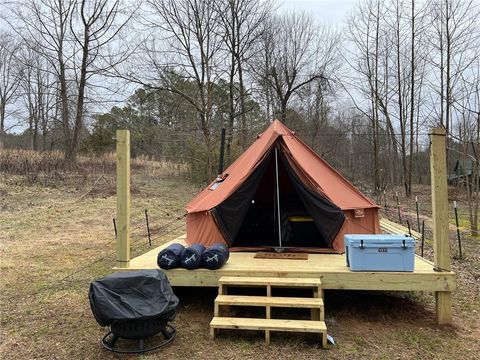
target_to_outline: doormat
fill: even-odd
[[[261,259],[280,259],[299,260],[308,260],[308,253],[291,253],[285,252],[281,253],[271,252],[260,252],[256,254],[255,254],[254,258]]]

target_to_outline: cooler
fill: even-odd
[[[414,271],[415,245],[415,240],[411,237],[403,235],[383,234],[372,235],[366,234],[348,234],[344,236],[347,265],[351,271],[385,271],[408,272]]]

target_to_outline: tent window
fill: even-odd
[[[209,190],[213,191],[219,187],[223,181],[227,178],[229,174],[226,174],[224,175],[221,174],[217,176],[216,180],[209,189]]]
[[[216,182],[208,189],[212,191],[216,189],[221,183],[222,182]]]

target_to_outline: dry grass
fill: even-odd
[[[27,185],[32,185],[36,184],[53,187],[60,186],[76,186],[80,184],[86,184],[104,178],[114,178],[116,164],[114,153],[109,153],[94,157],[79,156],[75,165],[73,166],[65,160],[62,151],[48,151],[12,150],[7,149],[0,152],[0,175],[16,175],[7,179],[11,182]],[[161,161],[155,161],[147,156],[140,156],[132,159],[131,164],[132,170],[138,174],[147,173],[149,177],[160,176],[174,176],[185,175],[188,170],[187,165]]]
[[[112,221],[115,211],[115,198],[110,195],[80,197],[92,184],[77,184],[73,186],[44,187],[37,184],[27,185],[8,174],[0,185],[1,297],[1,354],[4,359],[103,359],[116,358],[99,347],[99,341],[105,330],[96,324],[90,312],[87,296],[89,283],[94,279],[108,273],[114,264],[114,241]],[[440,329],[435,324],[433,297],[429,294],[407,293],[326,292],[327,325],[339,346],[327,351],[322,350],[312,336],[275,333],[272,337],[272,345],[267,347],[259,334],[224,333],[214,342],[208,338],[208,324],[213,314],[214,289],[174,289],[182,301],[175,324],[179,335],[173,344],[159,351],[138,358],[145,359],[281,359],[316,359],[321,358],[344,359],[473,359],[480,353],[479,294],[479,240],[464,240],[468,245],[467,260],[453,262],[458,275],[458,289],[454,294],[454,326]],[[148,171],[135,171],[132,180],[137,190],[132,199],[133,242],[137,255],[148,248],[143,224],[143,209],[148,208],[152,225],[158,227],[171,222],[197,190],[180,177],[164,176],[160,170],[152,177]],[[168,235],[157,239],[156,245],[184,232],[181,226]],[[93,264],[70,277],[64,278],[88,264]]]

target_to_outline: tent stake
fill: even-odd
[[[415,198],[416,208],[417,224],[418,230],[420,233],[421,229],[420,226],[419,209],[418,198],[417,196]]]
[[[425,256],[424,255],[424,248],[425,232],[425,220],[423,220],[422,223],[421,241],[421,257]]]
[[[402,223],[401,212],[400,213],[399,199],[398,192],[396,192],[396,197],[397,211],[400,225]]]
[[[387,215],[388,218],[388,210],[387,197],[385,189],[383,192],[384,198],[384,205]]]
[[[456,225],[456,229],[458,242],[459,248],[459,258],[462,259],[462,248],[460,232],[459,227],[458,212],[457,207],[457,203],[458,202],[454,201],[454,208]]]
[[[113,219],[113,224],[114,228],[115,238],[117,238],[117,230],[116,221],[114,217]]]
[[[149,247],[151,247],[151,235],[149,226],[149,222],[148,213],[147,209],[145,209],[145,214],[147,230],[148,237],[149,243]]]

